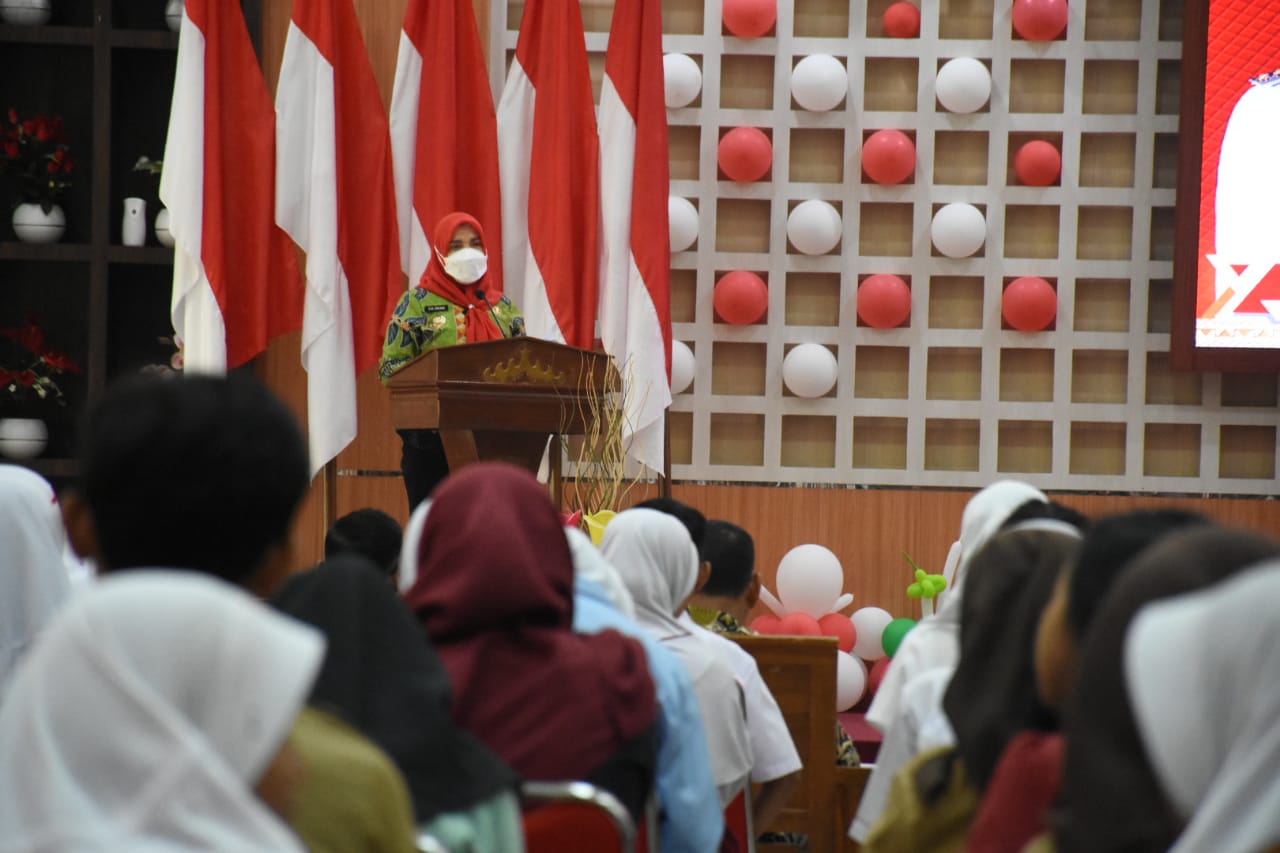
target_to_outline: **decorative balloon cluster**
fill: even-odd
[[[832,111],[846,100],[850,80],[846,64],[836,56],[819,53],[799,58],[791,72],[791,96],[800,109],[815,112]],[[989,67],[976,57],[958,56],[941,63],[935,78],[935,95],[941,108],[960,116],[983,110],[992,96],[992,82]],[[741,184],[767,179],[773,164],[773,145],[769,129],[741,126],[727,129],[718,142],[717,161],[723,177]],[[937,206],[930,224],[930,239],[939,256],[963,260],[981,252],[987,238],[985,211],[971,203],[957,202]],[[867,180],[889,187],[912,180],[918,163],[914,138],[903,130],[884,128],[867,134],[861,149],[861,168]],[[818,257],[837,250],[845,234],[841,212],[829,200],[813,199],[798,202],[788,215],[786,230],[789,243],[799,253]],[[857,287],[856,313],[863,324],[876,329],[897,328],[909,322],[912,303],[910,284],[897,274],[871,274]],[[1053,284],[1041,277],[1021,277],[1008,283],[1001,298],[1002,317],[1011,329],[1034,333],[1051,327],[1057,315],[1057,294]],[[753,271],[735,270],[723,274],[715,285],[713,301],[716,314],[725,323],[748,326],[765,320],[770,299],[766,280]],[[828,393],[836,382],[835,356],[823,346],[807,344],[793,348],[784,360],[783,380],[789,390],[800,397],[819,397]],[[1032,42],[1062,38],[1069,20],[1068,0],[1014,0],[1011,17],[1016,35]],[[1014,154],[1013,167],[1018,182],[1031,187],[1052,186],[1061,179],[1062,154],[1051,140],[1034,139],[1023,143]],[[727,34],[744,40],[769,36],[777,22],[777,0],[722,0],[722,20]],[[668,109],[692,106],[701,94],[703,82],[698,60],[680,52],[664,56],[665,99]],[[699,212],[690,200],[673,196],[669,200],[670,245],[673,253],[693,249],[700,232]],[[893,2],[882,15],[884,35],[894,38],[919,38],[921,27],[920,9],[911,2]],[[682,393],[693,383],[694,355],[683,343],[673,343],[672,393]]]
[[[896,618],[880,607],[862,607],[849,616],[839,612],[852,604],[854,595],[842,592],[844,580],[843,568],[835,554],[820,544],[804,544],[792,548],[779,562],[776,579],[777,597],[763,587],[760,598],[773,613],[757,616],[749,626],[760,634],[804,636],[831,636],[838,640],[837,669],[837,710],[844,711],[858,703],[870,688],[873,692],[904,636],[917,623],[911,618]]]

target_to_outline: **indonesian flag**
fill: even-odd
[[[529,335],[591,349],[597,305],[599,204],[598,143],[592,92],[579,3],[562,0],[530,0],[526,4],[516,51],[498,107],[498,136],[502,185],[505,285],[507,293],[523,311]]]
[[[489,259],[485,290],[492,302],[502,293],[502,216],[499,186],[496,118],[471,0],[410,0],[400,41],[390,115],[390,122],[400,240],[400,263],[411,287],[419,282],[430,258],[429,235],[443,216],[456,210],[471,213],[482,225]]]
[[[630,438],[629,456],[657,472],[663,471],[663,429],[665,413],[671,402],[670,386],[671,332],[669,276],[670,257],[667,203],[669,180],[667,121],[665,110],[660,0],[618,0],[614,7],[600,103],[601,193],[602,234],[601,239],[600,329],[605,350],[613,356],[623,377],[625,409],[624,440]]]
[[[265,349],[270,337],[297,329],[301,322],[301,289],[295,254],[287,236],[274,223],[275,113],[238,4],[209,0],[187,0],[181,24],[174,91],[159,196],[170,211],[170,230],[175,242],[171,321],[184,346],[185,370],[219,374],[243,364]]]
[[[301,360],[308,374],[308,424],[313,475],[356,436],[356,376],[377,362],[387,321],[403,289],[398,261],[394,192],[387,119],[350,0],[295,0],[286,40],[276,97],[278,147],[276,219],[307,255]]]

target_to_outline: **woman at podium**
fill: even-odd
[[[379,369],[383,381],[422,354],[436,348],[524,335],[524,319],[511,299],[489,287],[483,230],[479,222],[467,213],[455,212],[443,217],[432,232],[432,256],[420,281],[398,303],[389,322]],[[449,472],[443,444],[436,429],[398,430],[403,446],[401,463],[411,512]]]

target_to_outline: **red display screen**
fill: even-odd
[[[1202,0],[1188,3],[1183,65],[1182,164],[1178,197],[1179,247],[1176,270],[1181,298],[1175,298],[1175,356],[1181,348],[1183,366],[1273,370],[1280,362],[1265,352],[1272,349],[1280,357],[1280,3],[1260,3],[1255,0]],[[1231,357],[1227,352],[1252,350],[1257,359],[1244,352]],[[1194,260],[1186,248],[1194,244]],[[1189,215],[1198,206],[1198,219]]]

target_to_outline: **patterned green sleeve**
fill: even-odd
[[[519,310],[508,296],[503,295],[493,307],[493,314],[506,337],[517,337],[526,335],[525,321]]]
[[[385,383],[392,374],[424,352],[436,346],[437,329],[428,323],[428,315],[422,289],[414,288],[406,292],[397,305],[388,325],[379,370],[380,379]]]

